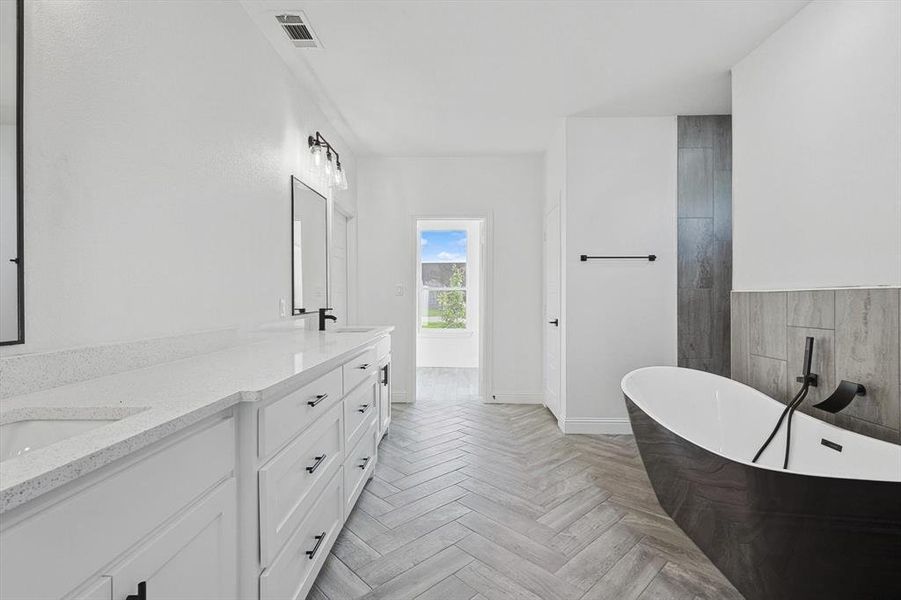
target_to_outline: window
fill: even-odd
[[[421,273],[420,326],[424,329],[467,329],[467,248],[468,238],[466,230],[422,230],[420,234],[421,257],[420,266]]]

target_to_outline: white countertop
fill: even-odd
[[[366,331],[320,332],[298,328],[289,324],[244,334],[240,344],[223,350],[4,399],[0,413],[0,423],[18,420],[53,417],[84,418],[124,418],[0,463],[0,514],[242,401],[254,402],[268,388],[293,378],[300,384],[341,363],[358,351],[392,331],[394,327],[372,327]]]

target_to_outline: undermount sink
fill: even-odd
[[[29,419],[15,421],[0,425],[0,461],[17,457],[34,450],[80,434],[113,422],[119,419]]]
[[[367,333],[372,331],[376,329],[375,327],[343,327],[339,328],[333,328],[329,330],[336,333]]]

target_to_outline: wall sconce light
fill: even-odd
[[[335,188],[342,190],[347,190],[347,178],[338,153],[324,137],[317,131],[314,136],[309,136],[308,140],[311,156],[311,166],[310,171],[313,178],[330,188]]]

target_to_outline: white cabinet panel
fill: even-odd
[[[235,457],[235,420],[216,418],[211,426],[195,431],[174,443],[165,444],[124,468],[115,466],[107,468],[108,476],[60,501],[3,529],[0,540],[0,598],[21,600],[58,598],[71,592],[92,574],[96,573],[218,482],[233,473]],[[48,569],[52,570],[53,577],[46,576]]]
[[[344,513],[345,517],[349,515],[373,470],[376,460],[377,439],[378,433],[376,416],[374,412],[366,422],[364,434],[354,448],[348,451],[344,467],[345,505]]]
[[[344,386],[344,390],[346,394],[351,394],[355,387],[364,381],[374,373],[377,369],[377,359],[376,348],[372,347],[349,361],[343,366]]]
[[[373,373],[369,380],[351,393],[344,399],[345,421],[345,448],[353,448],[362,436],[369,421],[369,417],[377,413],[378,409],[378,401],[379,385],[375,373],[377,369],[373,368]]]
[[[378,429],[378,440],[380,441],[387,431],[391,420],[391,363],[390,354],[380,362],[378,405],[379,418]]]
[[[74,595],[74,600],[112,600],[112,579],[108,576],[103,576],[80,592]]]
[[[222,484],[201,501],[193,506],[110,572],[113,584],[113,600],[124,600],[130,595],[139,595],[140,586],[144,586],[144,598],[156,600],[219,600],[237,597],[236,562],[237,535],[236,530],[236,481],[232,478]]]
[[[292,438],[327,412],[329,408],[339,402],[342,395],[342,369],[336,369],[273,403],[259,410],[259,453],[261,457],[269,456]]]
[[[333,407],[259,471],[260,519],[260,552],[262,565],[267,566],[303,518],[316,498],[344,461],[344,409],[340,402]]]
[[[330,482],[297,530],[270,567],[264,570],[260,578],[260,600],[292,600],[305,598],[315,580],[316,576],[331,548],[343,523],[343,473],[339,470]]]

